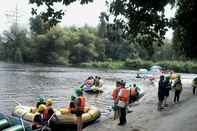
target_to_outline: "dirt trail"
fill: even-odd
[[[127,114],[127,124],[124,126],[119,126],[116,124],[120,121],[114,120],[111,118],[108,119],[99,123],[93,125],[84,129],[84,131],[196,131],[197,127],[197,123],[196,125],[197,119],[197,96],[193,96],[190,82],[191,84],[191,79],[184,79],[182,80],[183,84],[183,91],[181,95],[180,102],[181,103],[175,104],[174,104],[172,100],[173,100],[174,92],[171,91],[170,97],[168,101],[169,105],[169,106],[162,111],[160,112],[157,111],[157,83],[153,86],[149,86],[149,90],[145,95],[140,101],[139,103],[135,103],[131,109],[134,112]]]

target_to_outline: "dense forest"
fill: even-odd
[[[41,1],[29,0],[33,4],[37,2],[38,7],[45,4],[52,10],[46,10],[49,12],[42,12],[38,15],[37,9],[33,9],[32,13],[37,15],[30,18],[30,31],[28,31],[15,24],[9,30],[5,31],[0,37],[0,60],[19,63],[35,63],[73,65],[77,65],[84,62],[107,61],[123,61],[137,59],[156,61],[167,60],[194,60],[197,53],[196,36],[195,38],[196,31],[194,27],[196,26],[196,17],[195,13],[196,7],[196,0],[179,0],[176,2],[172,0],[162,0],[164,1],[151,0],[153,2],[133,0],[125,1],[127,0],[116,0],[108,4],[109,12],[102,12],[100,15],[100,21],[98,27],[92,27],[85,25],[82,27],[62,27],[57,24],[62,17],[61,10],[56,12],[49,6],[58,1],[52,1],[48,3],[44,0]],[[167,19],[164,15],[164,7],[169,4],[177,9],[175,17],[171,19]],[[164,38],[167,28],[174,28],[174,36],[172,41]],[[80,4],[86,4],[93,1],[91,0],[82,0]],[[64,0],[63,4],[67,6],[76,0],[74,0],[67,3]],[[113,24],[109,22],[110,16],[114,16]]]

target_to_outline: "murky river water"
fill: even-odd
[[[119,79],[123,79],[129,81],[133,78],[135,74],[134,71],[124,70],[119,70],[115,71],[111,70],[103,70],[85,69],[75,68],[57,67],[35,66],[31,65],[9,64],[0,62],[0,112],[7,113],[5,114],[10,114],[13,110],[16,105],[12,98],[13,98],[19,102],[24,105],[35,105],[36,100],[39,96],[43,96],[47,98],[52,98],[55,102],[54,107],[62,107],[67,106],[71,95],[74,94],[75,88],[81,84],[88,76],[96,76],[94,75],[101,76],[104,80],[104,93],[97,95],[99,96],[86,94],[84,95],[87,97],[89,105],[93,105],[98,106],[102,113],[102,117],[107,117],[110,112],[112,103],[111,96],[111,91],[115,85],[115,80]]]
[[[35,66],[31,65],[9,64],[0,62],[0,112],[7,113],[5,114],[10,114],[13,110],[16,105],[12,98],[24,105],[28,105],[30,106],[35,105],[36,101],[39,96],[43,96],[47,98],[52,98],[55,102],[54,107],[62,107],[67,106],[71,95],[74,94],[75,87],[79,86],[88,76],[96,76],[94,75],[101,76],[104,80],[104,93],[97,95],[99,96],[84,94],[87,98],[90,105],[94,105],[98,107],[101,111],[102,115],[101,119],[107,118],[110,113],[112,102],[111,96],[111,92],[115,85],[115,80],[122,79],[131,82],[137,82],[135,78],[136,72],[128,70],[105,70],[85,69],[75,68],[57,67]],[[184,75],[184,77],[189,78],[195,75]]]

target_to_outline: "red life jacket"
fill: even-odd
[[[119,100],[124,102],[127,103],[129,98],[129,90],[128,90],[124,88],[120,90],[122,93],[120,97],[119,95]]]
[[[121,87],[115,87],[117,88],[113,89],[112,94],[113,101],[114,100],[116,100]]]
[[[83,111],[84,111],[85,105],[85,103],[86,101],[84,96],[79,96],[80,102],[80,110]]]

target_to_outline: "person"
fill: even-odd
[[[192,83],[193,91],[193,95],[197,94],[196,93],[197,81],[197,77],[193,79]]]
[[[167,102],[168,96],[169,98],[169,93],[171,89],[171,87],[170,76],[166,76],[166,78],[164,82],[165,89],[164,98],[164,106],[167,107],[168,106]]]
[[[138,97],[139,93],[138,88],[137,89],[136,84],[133,84],[133,87],[130,88],[129,103],[132,103],[136,101]]]
[[[46,123],[46,121],[44,119],[44,114],[43,114],[46,107],[44,104],[40,104],[42,105],[39,105],[37,114],[35,116],[33,120],[32,129],[38,129],[43,127]]]
[[[178,75],[177,78],[174,83],[173,88],[175,89],[174,102],[175,103],[179,102],[180,96],[180,94],[182,90],[182,84],[180,75]]]
[[[163,109],[163,107],[162,107],[165,94],[165,89],[164,80],[164,76],[162,75],[161,74],[160,79],[158,85],[158,109],[159,111]]]
[[[126,82],[121,82],[121,88],[118,94],[117,100],[115,101],[118,101],[118,107],[120,111],[119,121],[120,121],[118,125],[121,125],[119,126],[126,124],[127,120],[126,119],[126,111],[128,103],[129,97],[129,91],[130,90],[126,89],[125,84],[126,86]]]
[[[37,109],[41,104],[47,105],[46,104],[46,102],[45,102],[43,97],[40,97],[38,102],[36,104]]]
[[[114,90],[113,88],[112,94],[112,98],[114,102],[113,108],[114,112],[114,120],[118,118],[117,117],[119,116],[119,113],[117,105],[117,100],[116,102],[118,95],[119,91],[121,88],[121,82],[120,81],[116,81],[116,86]]]
[[[54,111],[52,107],[53,103],[52,99],[47,99],[46,103],[46,107],[43,113],[44,115],[44,117],[45,121],[49,121],[49,119],[51,119],[53,117],[55,112]]]
[[[99,82],[99,86],[97,87],[101,88],[102,87],[104,83],[103,79],[100,78],[102,77],[98,77]]]
[[[76,113],[76,104],[75,106],[76,97],[75,96],[71,96],[71,99],[69,105],[69,110],[72,114]]]
[[[77,97],[75,101],[76,109],[77,123],[77,131],[82,131],[83,124],[82,119],[82,114],[84,113],[85,103],[86,105],[86,100],[84,96],[83,97],[83,92],[79,89],[77,89],[76,92]]]

